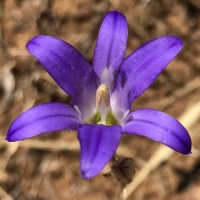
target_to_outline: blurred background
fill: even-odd
[[[128,18],[129,32],[126,56],[142,44],[151,39],[168,34],[176,35],[184,40],[184,47],[180,54],[174,59],[148,90],[133,103],[133,109],[148,107],[161,110],[189,124],[189,131],[192,137],[194,149],[192,155],[184,156],[172,151],[168,148],[163,150],[162,146],[158,143],[142,137],[124,135],[117,153],[120,155],[134,158],[136,171],[135,178],[135,184],[127,188],[127,200],[200,200],[200,161],[199,157],[200,127],[200,113],[198,103],[200,99],[200,1],[196,0],[58,0],[0,0],[0,142],[0,200],[7,200],[87,200],[119,200],[124,186],[113,176],[106,177],[101,174],[90,180],[82,180],[79,168],[79,146],[76,132],[69,132],[65,131],[46,134],[20,142],[9,143],[4,140],[10,124],[20,113],[37,104],[50,101],[69,102],[69,96],[62,91],[48,74],[28,52],[25,47],[26,43],[35,35],[42,34],[60,37],[75,47],[92,63],[93,53],[96,39],[103,18],[106,12],[116,9],[123,13]]]

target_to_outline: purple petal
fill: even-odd
[[[124,106],[124,111],[129,110],[134,99],[141,95],[153,82],[168,64],[178,53],[181,49],[183,45],[182,41],[178,37],[174,36],[164,36],[150,41],[143,45],[125,59],[120,67],[119,73],[117,79],[117,86],[114,92],[116,92],[117,96],[116,98],[119,98],[119,102],[122,102],[122,98],[121,100],[120,97],[124,98],[125,102],[123,102]],[[123,95],[121,94],[123,90]]]
[[[130,134],[134,134],[147,137],[154,140],[164,144],[168,146],[178,152],[184,154],[189,154],[191,151],[191,139],[187,131],[180,122],[179,122],[171,116],[163,112],[152,109],[141,109],[135,111],[128,116],[126,124],[122,126],[122,132],[125,133]]]
[[[93,64],[94,70],[99,78],[101,78],[101,75],[104,68],[107,67],[109,68],[111,81],[115,81],[116,75],[118,71],[120,65],[124,58],[126,47],[128,32],[127,20],[126,19],[124,15],[117,11],[111,11],[113,12],[108,12],[104,18],[99,33],[94,55]]]
[[[85,115],[92,109],[94,108],[95,104],[95,99],[96,85],[95,74],[91,66],[77,50],[69,44],[62,40],[54,37],[48,36],[36,36],[27,44],[27,48],[30,53],[39,61],[60,87],[73,98],[73,105],[77,105],[81,110],[81,111],[86,112]],[[87,98],[90,101],[82,101]]]
[[[7,135],[6,140],[11,142],[14,141],[22,140],[31,137],[36,136],[42,133],[54,131],[66,130],[69,129],[73,130],[77,130],[78,127],[80,122],[78,118],[78,114],[77,113],[74,109],[67,105],[62,103],[57,103],[53,102],[55,103],[47,103],[36,106],[31,108],[25,112],[20,115],[19,116],[11,125],[8,131]]]
[[[121,127],[117,125],[113,126],[97,125],[83,125],[79,128],[78,137],[80,142],[81,148],[81,170],[82,174],[85,179],[91,178],[93,177],[102,171],[105,166],[110,160],[114,154],[119,144],[121,136]]]

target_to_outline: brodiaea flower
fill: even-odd
[[[107,13],[103,21],[99,34],[94,54],[93,67],[89,64],[79,52],[69,44],[57,38],[49,36],[35,36],[27,45],[27,49],[43,66],[61,88],[72,97],[72,106],[61,103],[53,102],[40,105],[34,107],[21,114],[13,123],[10,128],[6,139],[9,141],[16,141],[21,140],[41,134],[46,132],[64,130],[77,130],[81,148],[81,171],[84,178],[90,178],[98,174],[110,160],[114,154],[119,144],[122,134],[134,134],[147,137],[160,142],[183,154],[188,154],[191,150],[191,140],[187,131],[177,120],[165,113],[150,108],[140,109],[130,113],[132,102],[146,90],[167,65],[177,54],[181,49],[183,45],[181,40],[175,36],[165,36],[150,41],[139,48],[134,52],[124,59],[128,33],[127,22],[125,16],[117,11],[113,11]]]

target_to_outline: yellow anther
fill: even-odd
[[[109,91],[105,84],[103,84],[99,86],[96,92],[96,105],[98,108],[103,107],[109,108],[110,106],[110,98]]]

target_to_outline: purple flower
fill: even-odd
[[[27,43],[27,49],[43,66],[61,88],[72,97],[72,106],[61,103],[53,102],[40,105],[34,107],[21,114],[12,124],[9,129],[6,140],[11,141],[16,141],[21,140],[47,132],[65,130],[77,130],[81,148],[81,171],[84,178],[87,179],[95,176],[101,171],[113,156],[119,144],[122,134],[134,134],[147,137],[162,143],[182,154],[189,154],[191,151],[191,140],[187,131],[177,120],[165,113],[149,108],[141,109],[131,112],[131,103],[145,91],[168,64],[178,53],[181,49],[183,45],[182,41],[176,36],[164,36],[150,41],[140,47],[126,58],[124,60],[128,31],[127,22],[125,16],[117,11],[107,12],[101,27],[94,53],[93,68],[76,49],[69,44],[62,40],[51,36],[37,36]]]

